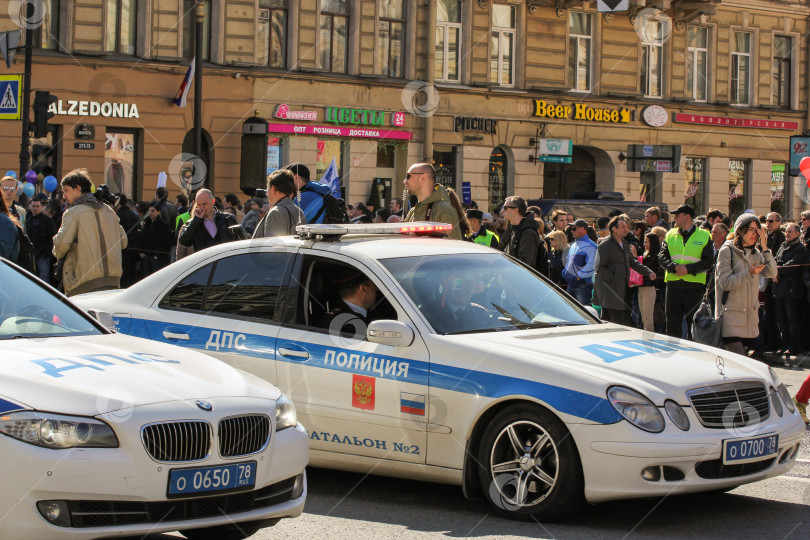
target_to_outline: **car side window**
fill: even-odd
[[[166,295],[162,299],[159,304],[159,307],[165,309],[171,309],[192,310],[197,311],[202,310],[202,305],[206,287],[207,286],[213,264],[209,264],[193,272],[184,278]]]
[[[396,310],[383,293],[375,288],[377,294],[370,293],[373,298],[368,300],[365,316],[357,317],[350,306],[343,301],[355,291],[352,287],[371,281],[366,272],[348,264],[325,258],[306,256],[301,267],[297,299],[296,324],[337,334],[365,335],[365,325],[373,320],[388,319],[397,319]],[[365,300],[355,299],[356,304],[362,304]]]
[[[293,257],[291,252],[268,252],[258,253],[254,252],[221,259],[216,264],[204,300],[203,310],[223,314],[267,320],[273,320],[277,302],[287,266]]]

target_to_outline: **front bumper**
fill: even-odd
[[[585,481],[585,496],[588,501],[594,503],[621,499],[670,495],[726,489],[784,474],[793,467],[805,430],[805,425],[798,415],[786,412],[784,417],[773,417],[743,433],[733,433],[725,430],[704,428],[689,410],[691,429],[687,432],[680,431],[669,422],[664,432],[657,434],[646,433],[625,421],[610,425],[593,425],[573,424],[568,425],[579,449]],[[776,456],[741,465],[722,465],[722,441],[747,436],[754,437],[767,434],[779,434],[778,450]],[[641,474],[648,469],[647,480]]]
[[[37,447],[0,435],[0,455],[4,455],[5,477],[4,489],[0,491],[0,535],[4,539],[74,538],[86,539],[125,535],[141,535],[295,516],[302,514],[307,492],[305,470],[308,460],[308,437],[302,425],[271,433],[269,444],[261,452],[241,458],[221,458],[215,450],[207,459],[198,462],[170,464],[155,462],[146,452],[140,438],[140,426],[157,421],[177,418],[176,403],[139,407],[123,422],[111,422],[119,439],[119,448],[54,450]],[[256,461],[255,486],[249,491],[167,499],[167,489],[170,470],[192,466],[206,467],[244,461]],[[268,401],[248,398],[217,399],[215,413],[187,414],[184,419],[204,419],[215,425],[219,419],[235,414],[268,410]],[[39,501],[66,501],[71,513],[70,526],[55,526],[45,519],[37,508]],[[299,494],[292,491],[297,476]],[[264,408],[250,410],[251,404]],[[217,444],[215,430],[213,445]]]

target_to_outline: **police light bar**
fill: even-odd
[[[358,224],[314,224],[298,225],[295,230],[300,238],[335,238],[346,234],[377,235],[410,234],[428,236],[437,235],[448,235],[454,227],[450,224],[438,222],[398,222],[400,223]]]

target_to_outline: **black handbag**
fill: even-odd
[[[694,341],[698,343],[707,345],[718,348],[724,348],[722,337],[722,322],[723,312],[716,318],[714,312],[714,307],[709,300],[709,291],[708,288],[694,316],[691,328]],[[728,299],[730,291],[723,291],[721,302],[721,306],[724,306]],[[731,251],[731,264],[733,269],[733,251]]]

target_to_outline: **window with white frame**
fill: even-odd
[[[592,37],[592,15],[588,13],[576,12],[571,12],[569,20],[569,35],[568,68],[569,83],[572,90],[579,91],[591,91]]]
[[[462,33],[461,16],[461,0],[437,0],[437,12],[435,68],[435,76],[437,80],[453,82],[460,82],[460,46]]]
[[[343,73],[347,72],[348,44],[349,12],[347,0],[321,0],[319,47],[320,68],[330,72]]]
[[[746,105],[750,104],[751,69],[752,69],[751,63],[752,39],[751,33],[747,32],[736,31],[733,33],[731,67],[731,102],[735,104],[742,104]]]
[[[695,101],[707,101],[708,59],[708,27],[690,26],[688,30],[687,79],[687,96]]]
[[[403,77],[404,32],[405,26],[403,0],[379,0],[378,38],[377,59],[377,73],[390,77]]]
[[[791,108],[791,100],[792,72],[791,68],[792,60],[792,38],[788,36],[775,36],[773,44],[773,91],[772,100],[773,104],[786,109]]]
[[[641,45],[641,92],[648,97],[663,97],[663,92],[664,64],[663,60],[665,36],[668,32],[666,22],[657,20],[651,19],[646,22],[644,30],[641,34],[643,38]]]
[[[260,64],[275,68],[286,68],[287,44],[287,0],[260,0],[259,4],[258,23],[258,60]]]
[[[514,86],[515,76],[514,70],[516,45],[516,6],[504,4],[493,4],[492,9],[492,20],[490,68],[490,81],[502,86]]]
[[[136,50],[138,0],[106,0],[105,50],[104,51],[127,55],[134,55]]]

